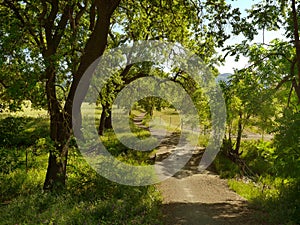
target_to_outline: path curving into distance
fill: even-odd
[[[213,172],[213,168],[209,168],[200,174],[197,168],[205,148],[198,148],[193,154],[192,158],[189,161],[183,168],[172,177],[156,185],[161,194],[163,199],[161,208],[163,215],[163,224],[168,225],[267,225],[265,214],[253,208],[251,208],[247,200],[230,190],[225,179],[221,179],[217,174]],[[173,152],[179,139],[179,134],[175,133],[168,133],[166,137],[162,140],[160,145],[157,150],[155,160],[157,164]],[[149,129],[140,123],[145,115],[144,113],[134,119],[134,123],[142,128]],[[160,135],[158,133],[154,135]]]

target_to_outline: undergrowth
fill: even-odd
[[[256,175],[255,177],[249,178],[245,175],[239,166],[226,157],[222,150],[214,161],[214,165],[221,177],[229,179],[228,183],[231,189],[235,191],[240,195],[246,198],[252,205],[254,207],[266,212],[267,218],[270,224],[280,224],[293,225],[300,224],[300,179],[296,177],[286,176],[282,176],[278,171],[276,163],[277,163],[278,159],[275,153],[276,151],[275,145],[271,142],[253,141],[246,141],[242,143],[241,149],[243,153],[241,157]]]
[[[41,189],[45,178],[48,156],[48,150],[51,146],[51,142],[48,136],[48,121],[40,118],[19,118],[12,117],[0,120],[0,138],[5,141],[1,142],[0,147],[1,154],[0,163],[1,167],[0,176],[0,224],[67,224],[65,225],[75,224],[161,224],[158,220],[160,212],[158,206],[160,203],[160,195],[153,186],[139,187],[134,187],[117,184],[102,177],[92,169],[74,146],[70,148],[67,171],[67,180],[66,189],[59,193],[45,192]],[[134,158],[131,162],[135,164],[144,163],[146,157],[142,155],[130,154],[122,154],[125,150],[114,138],[106,136],[105,145],[120,157]]]

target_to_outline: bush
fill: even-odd
[[[239,180],[229,180],[229,186],[240,195],[248,199],[254,207],[259,208],[267,213],[268,217],[266,218],[270,224],[295,225],[300,224],[300,200],[299,196],[300,190],[300,181],[290,180],[283,180],[279,178],[267,177],[260,177],[260,183],[255,183],[251,181]]]
[[[0,143],[0,147],[12,147],[29,146],[34,145],[36,141],[40,138],[49,136],[49,132],[48,121],[42,118],[18,117],[7,117],[0,120],[0,140],[3,140]]]
[[[7,118],[0,120],[0,138],[2,141],[0,145],[3,146],[17,146],[24,145],[27,141],[26,137],[24,137],[23,133],[25,129],[25,125],[31,120],[29,118],[17,117],[7,117]]]
[[[229,159],[228,159],[226,155],[221,151],[217,156],[214,161],[213,164],[221,178],[233,178],[241,175],[240,170],[238,165],[237,165]]]
[[[6,174],[14,170],[19,167],[20,167],[21,164],[23,164],[21,157],[21,155],[20,150],[19,150],[16,148],[9,148],[11,149],[0,147],[0,174],[2,173]]]
[[[280,124],[278,132],[275,137],[275,141],[276,149],[275,153],[274,153],[276,157],[275,166],[278,177],[279,176],[285,177],[300,178],[300,112],[295,113],[290,111],[285,111],[284,116],[278,121]]]
[[[18,168],[22,168],[25,172],[27,166],[32,166],[36,163],[34,158],[38,155],[41,154],[41,150],[48,152],[48,150],[40,144],[45,140],[49,141],[48,121],[44,119],[40,118],[18,117],[7,117],[0,120],[0,140],[2,140],[0,143],[0,173],[4,173],[6,174],[11,172]]]
[[[256,174],[261,175],[265,174],[266,175],[270,174],[274,174],[274,168],[273,168],[275,157],[274,158],[274,153],[275,149],[272,143],[271,142],[259,141],[248,141],[242,142],[241,147],[241,149],[243,152],[242,158],[247,162],[248,162],[248,165],[252,171]]]

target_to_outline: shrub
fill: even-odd
[[[46,137],[49,135],[48,121],[42,118],[18,117],[7,117],[0,120],[0,139],[3,142],[0,142],[0,146],[5,147],[12,147],[29,146],[34,145],[39,138]]]
[[[278,132],[275,137],[275,142],[276,150],[274,154],[276,158],[275,164],[275,168],[278,176],[286,177],[299,178],[300,176],[300,111],[295,113],[290,111],[285,111],[284,116],[278,121],[280,124]]]
[[[241,147],[241,149],[243,152],[242,158],[247,162],[248,162],[248,165],[252,171],[256,174],[260,175],[265,174],[274,174],[274,170],[273,167],[275,158],[274,157],[274,153],[275,149],[272,143],[271,142],[259,141],[248,141],[242,142]]]

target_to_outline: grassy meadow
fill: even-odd
[[[25,107],[22,112],[14,113],[0,113],[0,120],[0,224],[64,224],[68,225],[75,224],[159,224],[160,210],[159,212],[160,196],[154,186],[140,187],[134,187],[117,184],[102,177],[93,170],[81,155],[77,148],[74,140],[69,152],[66,189],[59,193],[44,192],[42,188],[46,173],[48,154],[48,150],[53,147],[49,135],[49,120],[46,111],[41,110],[37,111]],[[133,164],[146,163],[147,156],[140,154],[124,154],[124,151],[128,151],[109,130],[102,139],[106,146],[113,154],[125,161],[129,161]]]
[[[69,151],[66,188],[60,193],[44,192],[42,188],[46,173],[49,149],[54,148],[49,136],[49,120],[46,110],[35,110],[25,106],[22,112],[14,113],[0,113],[0,225],[9,224],[60,224],[66,225],[77,224],[122,224],[126,225],[135,224],[160,224],[161,213],[160,209],[161,197],[154,186],[135,187],[117,184],[99,175],[87,162],[78,149],[75,140],[73,140]],[[266,212],[271,224],[278,224],[297,225],[300,220],[299,198],[300,188],[299,181],[292,178],[285,178],[279,175],[275,169],[276,159],[274,155],[275,147],[273,141],[251,140],[244,140],[241,147],[243,153],[240,158],[245,161],[253,174],[245,174],[243,169],[225,157],[221,150],[214,162],[214,167],[221,177],[228,180],[229,187],[248,200],[253,206]],[[107,130],[101,140],[109,152],[117,159],[131,165],[148,165],[150,152],[142,152],[129,149],[120,142],[112,130]],[[174,109],[167,109],[160,112],[155,111],[153,116],[154,122],[164,121],[168,131],[173,132],[180,132],[180,118]],[[86,117],[95,113],[96,121],[86,120],[90,126],[95,128],[99,122],[101,111],[100,109],[93,110],[93,106],[85,104],[84,111]],[[142,139],[150,136],[150,132],[137,126],[131,122],[130,127],[135,136]],[[208,135],[201,134],[198,144],[206,147],[208,140]],[[131,117],[139,116],[142,112],[133,109]],[[150,117],[146,116],[142,123],[149,126]]]

